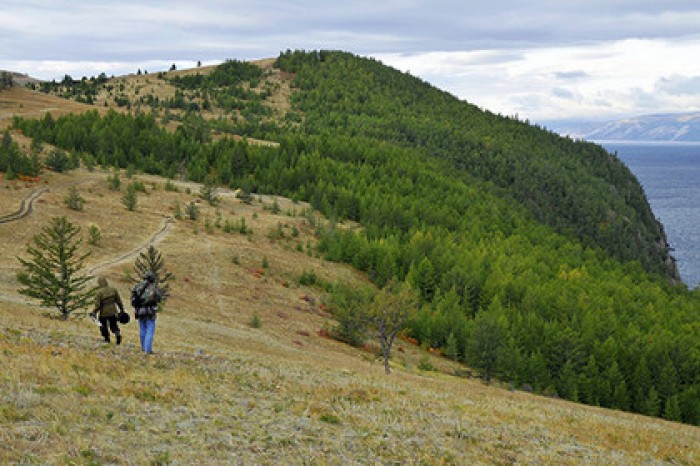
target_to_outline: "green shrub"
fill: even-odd
[[[306,286],[311,286],[316,284],[318,280],[318,279],[314,271],[304,271],[300,276],[298,280],[299,285]]]
[[[262,321],[260,317],[257,313],[257,312],[252,315],[248,325],[252,328],[258,329],[262,327]]]

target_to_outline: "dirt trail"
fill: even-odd
[[[87,273],[92,275],[102,270],[123,262],[136,258],[142,251],[147,249],[150,245],[154,245],[161,241],[167,234],[172,227],[173,221],[170,217],[164,221],[163,225],[147,242],[133,250],[122,255],[116,258],[99,264],[87,269]]]
[[[0,224],[18,220],[24,218],[32,212],[33,204],[34,200],[35,200],[44,193],[49,191],[45,188],[37,191],[34,191],[24,198],[21,202],[19,209],[14,213],[0,216]]]

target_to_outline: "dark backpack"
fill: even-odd
[[[162,294],[154,282],[142,281],[133,288],[131,298],[132,307],[156,307],[162,298]]]

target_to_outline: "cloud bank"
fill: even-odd
[[[0,4],[0,68],[25,72],[42,79],[61,79],[64,74],[80,77],[100,74],[125,74],[139,69],[160,70],[175,62],[181,69],[197,62],[218,63],[228,58],[249,59],[273,57],[285,49],[339,49],[379,59],[392,66],[410,72],[455,95],[495,112],[529,118],[586,117],[700,110],[698,87],[700,68],[695,57],[700,56],[700,5],[690,1],[639,2],[627,0],[571,2],[495,0],[491,2],[406,0],[329,2],[316,0],[260,1],[224,0],[180,1],[26,1],[6,0]]]

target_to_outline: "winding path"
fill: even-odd
[[[167,218],[160,229],[156,232],[142,245],[118,257],[96,265],[86,270],[87,275],[93,275],[99,271],[134,258],[151,245],[158,243],[167,235],[172,226],[173,222],[172,218]],[[0,216],[0,224],[22,219],[31,213],[33,201],[49,189],[46,188],[39,191],[35,191],[22,200],[19,210],[11,214]],[[0,292],[0,301],[8,301],[31,305],[32,301],[25,298],[7,295]]]
[[[167,218],[160,229],[143,245],[135,249],[116,258],[100,264],[96,265],[86,270],[88,274],[92,274],[116,264],[129,260],[138,256],[141,251],[163,239],[172,226],[173,221],[171,218]],[[32,212],[33,206],[33,202],[44,193],[49,191],[47,187],[42,189],[32,192],[21,201],[19,209],[15,212],[10,214],[0,216],[0,224],[19,220],[27,216]]]
[[[144,244],[131,251],[111,260],[98,264],[86,270],[88,274],[92,275],[99,271],[120,263],[137,257],[140,253],[151,245],[156,244],[164,238],[172,227],[173,221],[171,218],[167,218],[160,230],[153,234],[151,238]]]
[[[23,218],[27,216],[32,212],[33,204],[34,200],[35,200],[44,193],[48,191],[48,187],[40,190],[32,192],[21,201],[20,208],[14,213],[6,215],[0,216],[0,224],[18,220]]]

